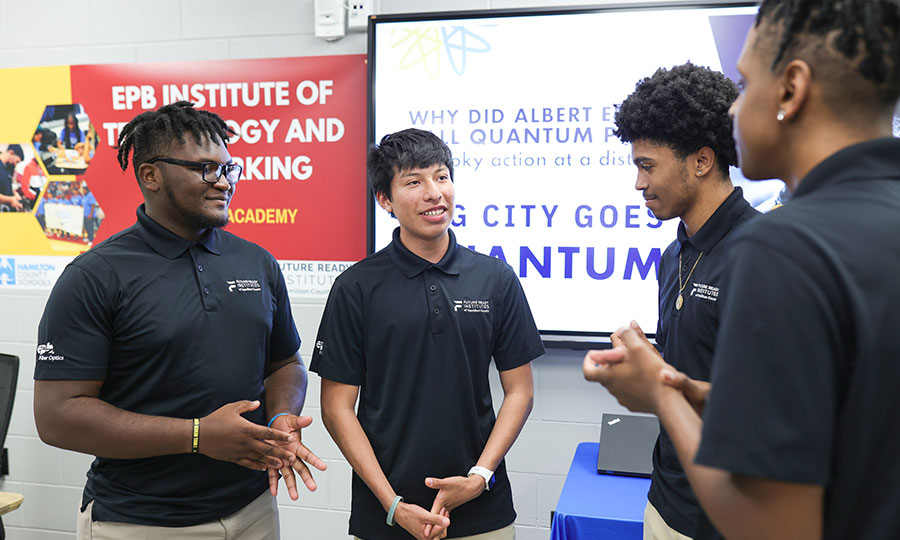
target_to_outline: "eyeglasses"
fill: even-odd
[[[223,164],[210,161],[198,162],[162,157],[156,157],[145,162],[151,164],[159,161],[170,164],[178,165],[202,172],[202,180],[209,184],[215,184],[224,176],[226,180],[230,185],[234,185],[239,181],[242,170],[242,166],[235,163]]]

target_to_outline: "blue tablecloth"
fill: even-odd
[[[578,446],[557,505],[551,528],[551,540],[571,540],[642,539],[643,515],[650,483],[650,479],[601,474],[597,473],[598,443],[584,442]]]

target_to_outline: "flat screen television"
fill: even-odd
[[[659,222],[634,188],[636,173],[629,146],[613,136],[615,107],[634,90],[636,83],[659,68],[690,62],[718,69],[736,80],[735,64],[756,12],[754,4],[729,2],[713,4],[639,4],[551,10],[511,10],[379,15],[370,20],[368,56],[369,82],[369,142],[379,141],[384,134],[411,127],[433,131],[449,145],[454,155],[456,199],[452,227],[460,244],[506,261],[517,272],[545,342],[606,343],[610,334],[633,318],[650,334],[655,333],[657,318],[657,275],[659,256],[675,237],[677,220]],[[397,222],[381,209],[369,192],[369,253],[387,246]],[[747,183],[734,168],[731,175],[753,205],[765,211],[774,204],[784,185],[779,181]]]

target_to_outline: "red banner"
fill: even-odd
[[[364,55],[174,63],[84,65],[71,67],[72,103],[81,104],[98,138],[97,148],[83,177],[105,215],[94,241],[100,241],[135,222],[134,210],[143,201],[131,165],[124,174],[117,164],[115,144],[121,127],[138,114],[181,99],[194,102],[196,107],[218,113],[239,135],[227,147],[232,157],[245,168],[230,209],[231,221],[226,230],[259,244],[282,260],[357,261],[365,256],[365,148],[366,72]]]

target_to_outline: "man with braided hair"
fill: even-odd
[[[789,202],[746,225],[734,241],[729,294],[724,300],[722,322],[714,356],[711,390],[667,366],[634,327],[621,331],[622,346],[586,355],[585,376],[603,383],[628,408],[656,413],[672,439],[692,487],[707,515],[727,538],[803,539],[896,538],[900,527],[900,459],[900,391],[900,343],[895,336],[900,324],[900,251],[896,235],[900,227],[900,140],[892,137],[892,118],[900,93],[900,0],[764,0],[738,63],[741,93],[731,110],[740,164],[748,179],[782,178],[793,194]],[[702,419],[695,410],[706,402]]]
[[[633,161],[637,167],[636,189],[641,191],[647,206],[660,221],[679,217],[677,237],[662,254],[659,266],[659,313],[656,340],[667,362],[694,379],[708,382],[720,315],[720,298],[728,291],[723,282],[730,261],[728,253],[735,232],[758,213],[744,198],[741,188],[733,186],[729,176],[729,167],[738,163],[728,111],[738,94],[737,86],[723,74],[688,62],[668,69],[660,69],[637,84],[634,92],[618,107],[615,118],[617,135],[622,141],[631,143]],[[652,455],[653,469],[644,520],[644,539],[649,540],[680,540],[718,537],[703,516],[668,434],[662,428]]]
[[[279,537],[276,491],[280,472],[292,498],[297,498],[294,468],[311,491],[317,487],[302,459],[322,470],[325,465],[300,442],[300,432],[312,419],[298,416],[306,395],[307,373],[298,353],[300,341],[291,313],[283,276],[275,259],[260,247],[219,229],[228,222],[228,207],[242,170],[228,154],[226,142],[233,133],[218,116],[181,101],[135,117],[120,133],[118,160],[126,171],[129,157],[145,202],[137,210],[137,222],[76,258],[64,271],[51,294],[39,327],[34,405],[38,434],[48,444],[96,456],[87,476],[77,530],[78,539],[179,538],[213,538],[266,539]]]

